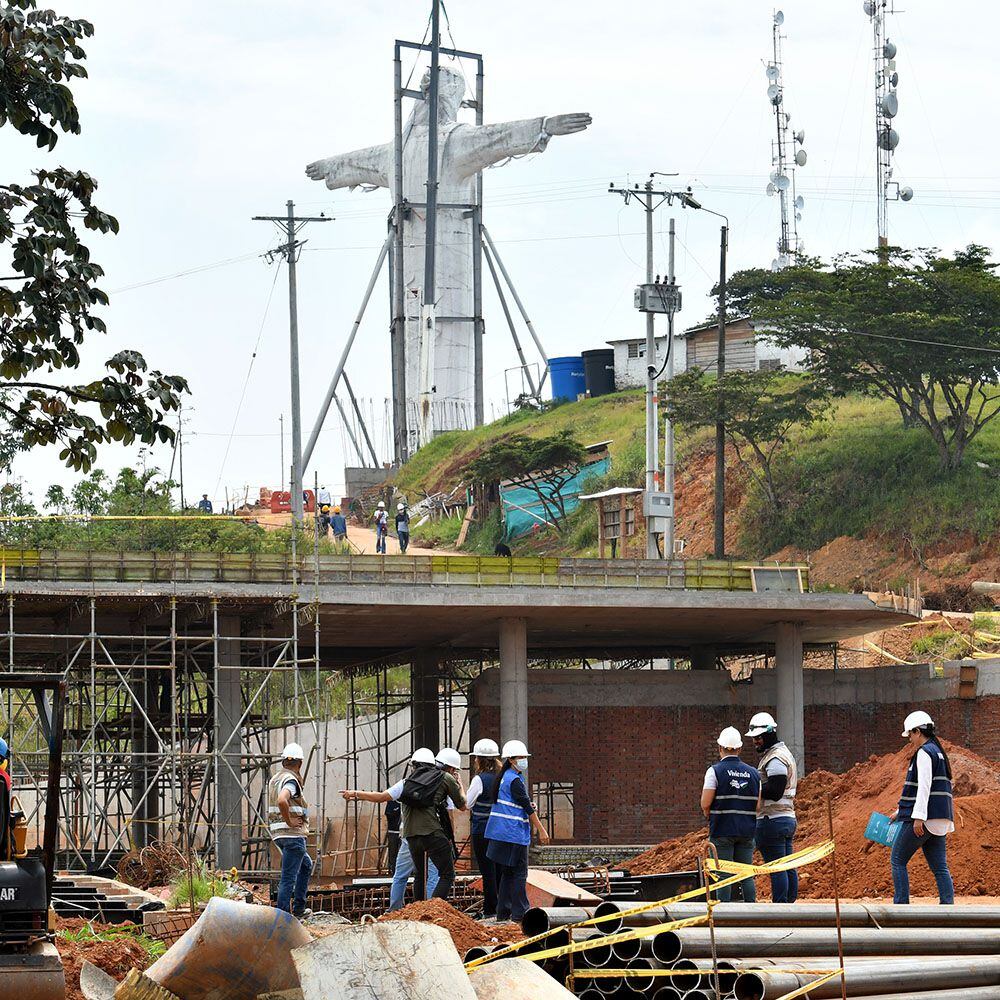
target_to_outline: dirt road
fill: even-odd
[[[361,554],[376,554],[376,541],[374,529],[358,526],[348,523],[348,539],[352,546],[352,551]],[[288,526],[291,520],[291,515],[286,513],[274,514],[262,512],[254,515],[257,521],[268,530]],[[406,551],[408,555],[459,554],[454,550],[443,548],[422,548],[411,544]],[[397,539],[390,534],[387,540],[386,555],[398,555],[400,550]]]

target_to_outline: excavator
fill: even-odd
[[[51,905],[58,830],[62,748],[67,684],[61,674],[0,672],[0,696],[12,689],[31,692],[41,730],[48,746],[48,761],[42,846],[27,849],[28,818],[11,784],[9,764],[6,777],[0,774],[0,997],[21,1000],[64,1000],[66,991],[63,967],[54,942],[55,920]],[[12,731],[7,738],[13,740],[16,735]]]

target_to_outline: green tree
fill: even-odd
[[[574,438],[571,431],[565,430],[549,437],[536,438],[515,434],[497,440],[465,467],[464,473],[479,482],[495,484],[505,481],[530,489],[538,498],[550,522],[561,532],[566,516],[564,488],[578,473],[587,453],[585,447]]]
[[[721,395],[725,416],[726,433],[740,460],[750,471],[775,511],[780,511],[783,505],[782,489],[775,468],[778,454],[792,427],[809,425],[821,417],[828,404],[828,393],[818,380],[809,376],[798,376],[772,371],[726,371],[721,380],[711,378],[698,368],[692,368],[668,382],[667,413],[676,426],[689,430],[715,425]]]
[[[959,468],[968,445],[1000,411],[1000,279],[985,247],[971,245],[950,258],[932,250],[905,251],[894,247],[877,254],[852,254],[839,257],[827,268],[808,265],[777,272],[743,272],[739,277],[736,302],[778,345],[807,348],[812,371],[836,393],[858,392],[893,399],[906,426],[923,427],[936,444],[942,470],[949,472]]]
[[[34,170],[34,184],[0,184],[0,246],[10,259],[13,278],[0,285],[0,418],[6,426],[0,437],[0,466],[8,467],[16,451],[48,444],[60,444],[60,459],[71,468],[85,471],[93,465],[100,443],[173,442],[173,432],[164,421],[188,386],[182,377],[147,370],[145,358],[134,350],[121,350],[105,362],[106,374],[100,379],[76,383],[53,376],[80,368],[80,349],[89,335],[107,330],[96,310],[109,302],[97,283],[104,273],[81,238],[80,228],[101,234],[118,233],[118,221],[93,203],[97,182],[85,172],[59,167]],[[94,34],[91,23],[36,8],[36,0],[6,0],[0,8],[0,126],[9,125],[51,152],[58,140],[58,131],[80,134],[79,114],[69,82],[86,76],[81,40]]]

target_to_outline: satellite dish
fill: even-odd
[[[796,209],[802,209],[804,206],[804,198],[800,195],[796,197],[794,204]]]
[[[784,22],[784,16],[783,11],[779,10],[774,14],[774,24],[777,26],[781,26]]]
[[[768,64],[766,71],[767,78],[772,81],[776,81],[780,74],[779,68],[773,64]]]
[[[887,39],[883,47],[883,56],[888,60],[894,59],[897,53],[897,47],[895,43]]]
[[[878,140],[878,144],[880,148],[891,151],[897,147],[899,142],[899,135],[893,128],[887,128],[879,133]]]
[[[786,124],[790,121],[791,117],[790,113],[785,112],[784,116]]]
[[[769,182],[766,187],[766,194],[773,197],[776,192],[775,186],[773,182]]]
[[[905,202],[912,200],[913,196],[913,190],[910,186],[905,186],[900,189],[899,195],[901,200]]]
[[[898,85],[898,72],[892,72],[889,78],[890,85],[894,88]]]
[[[882,97],[881,104],[881,109],[884,115],[889,118],[895,117],[898,112],[898,99],[895,92],[889,92]]]
[[[874,0],[864,0],[863,5],[863,10],[866,15],[870,16],[874,13],[875,9],[875,5]]]
[[[778,191],[786,191],[790,186],[790,181],[788,177],[782,174],[779,174],[774,183]]]
[[[777,84],[771,84],[767,89],[767,96],[774,104],[778,101],[780,93],[780,89]]]
[[[807,154],[804,148],[800,148],[795,155],[795,163],[801,167],[805,166],[807,159]]]
[[[805,132],[801,129],[794,133],[794,140],[800,144],[804,143]]]
[[[795,216],[796,221],[800,221],[802,220],[802,216],[801,212],[797,212],[796,211]]]

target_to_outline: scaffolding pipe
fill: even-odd
[[[857,957],[893,956],[957,956],[994,955],[1000,953],[1000,929],[962,928],[935,928],[932,935],[921,929],[901,928],[875,930],[864,928],[847,928],[843,935],[844,955]],[[734,958],[831,956],[837,953],[837,933],[835,928],[740,928],[720,928],[715,934],[718,957]],[[709,931],[701,928],[687,928],[663,933],[664,945],[674,936],[680,955],[686,958],[708,958],[712,955]]]
[[[960,991],[962,996],[968,996],[968,987],[991,987],[995,997],[1000,986],[1000,957],[923,961],[919,958],[911,957],[902,960],[886,959],[876,962],[845,963],[846,983],[849,996],[871,995],[875,990],[908,991],[916,996],[937,988]],[[777,969],[773,972],[740,973],[734,988],[736,1000],[772,1000],[814,981],[815,977]],[[809,994],[812,1000],[833,1000],[841,995],[840,981],[839,977],[812,989]],[[828,957],[829,968],[835,967],[835,960]]]

